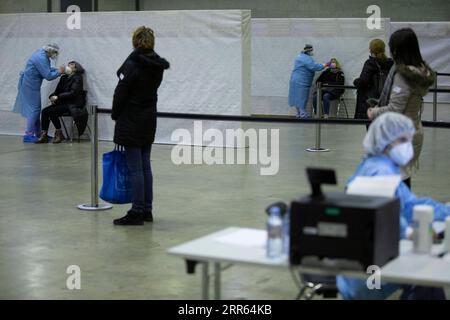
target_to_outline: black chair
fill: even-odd
[[[60,115],[60,120],[64,129],[65,134],[66,138],[70,138],[70,141],[72,144],[73,140],[73,136],[69,135],[66,125],[64,121],[64,117],[70,117],[71,119],[71,131],[73,135],[74,129],[76,126],[77,128],[78,137],[77,139],[79,144],[80,142],[80,132],[79,132],[71,113],[69,111],[67,112],[61,116]],[[85,89],[83,92],[83,96],[85,104],[86,106],[87,98],[87,92]],[[89,133],[90,134],[91,134],[91,130],[88,123],[87,122],[86,128],[88,129]]]
[[[337,102],[336,113],[336,117],[339,118],[341,107],[343,107],[345,112],[346,118],[350,118],[349,117],[347,106],[345,102],[344,95],[345,94],[342,94],[339,96],[340,97],[333,100],[331,100],[331,103]],[[321,105],[322,115],[324,112],[323,105],[323,101],[320,105]],[[331,111],[331,107],[330,105],[330,109]]]
[[[341,95],[339,98],[339,100],[337,108],[337,117],[339,117],[341,106],[343,106],[345,111],[346,117],[347,118],[349,118],[349,116],[347,108],[344,97],[344,95]]]
[[[300,274],[301,281],[303,286],[298,294],[296,299],[299,300],[303,298],[307,300],[312,300],[315,296],[320,295],[326,299],[333,299],[337,298],[338,290],[336,284],[336,280],[335,276],[320,276],[307,274],[301,275]]]
[[[69,134],[68,130],[63,118],[68,117],[72,118],[71,119],[71,132],[74,133],[74,128],[76,127],[75,122],[70,113],[69,111],[61,116],[60,117],[60,121],[63,127],[65,133],[65,137],[69,139],[72,144],[73,140],[73,134],[72,136],[70,135]],[[77,140],[77,142],[80,143],[80,135],[78,129],[77,130],[78,135]],[[91,130],[89,126],[89,124],[87,124],[86,128],[88,129],[89,133],[90,134],[91,134]]]

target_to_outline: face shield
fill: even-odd
[[[49,44],[43,47],[43,48],[47,53],[52,62],[56,63],[57,59],[59,55],[59,46],[55,44]]]

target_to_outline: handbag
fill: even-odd
[[[99,197],[106,202],[116,204],[124,204],[132,202],[132,186],[126,159],[126,155],[124,147],[116,145],[113,151],[105,153],[102,158],[103,174],[103,181]]]

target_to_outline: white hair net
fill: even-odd
[[[43,49],[47,52],[52,52],[59,53],[59,49],[60,50],[58,45],[53,43],[54,44],[48,44],[43,47]]]
[[[377,117],[371,124],[363,142],[364,149],[370,154],[375,155],[382,154],[386,148],[388,146],[400,137],[412,137],[415,132],[415,128],[413,122],[407,117],[399,113],[391,112],[386,112]]]

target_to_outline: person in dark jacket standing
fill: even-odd
[[[402,179],[408,187],[411,187],[411,178],[412,172],[419,170],[419,160],[424,140],[424,132],[422,124],[423,98],[428,92],[429,88],[433,85],[435,77],[435,71],[423,60],[417,36],[411,28],[403,28],[394,32],[391,36],[389,42],[390,51],[395,63],[389,73],[377,106],[367,109],[367,116],[371,121],[385,112],[396,112],[401,113],[409,117],[413,122],[415,126],[415,132],[412,143],[414,150],[405,150],[405,145],[399,153],[407,153],[412,152],[413,156],[411,160],[401,166]]]
[[[52,105],[42,110],[41,119],[41,123],[42,131],[39,140],[34,143],[40,144],[49,142],[48,132],[50,121],[54,124],[56,130],[53,143],[61,143],[65,138],[62,132],[59,117],[68,113],[73,117],[79,131],[79,135],[83,134],[87,124],[88,118],[88,113],[85,106],[86,102],[86,97],[85,92],[83,89],[83,77],[84,69],[77,61],[70,61],[65,69],[65,75],[62,76],[54,92],[49,97]]]
[[[316,85],[319,82],[323,84],[334,85],[345,85],[345,78],[340,65],[336,58],[332,58],[329,63],[329,68],[322,72],[316,81]],[[344,93],[344,89],[334,88],[323,88],[322,92],[323,110],[323,118],[329,118],[330,102],[340,98],[343,93]],[[314,111],[316,111],[317,101],[317,93],[315,92],[313,96],[313,105]]]
[[[114,220],[114,225],[142,225],[145,221],[152,222],[153,180],[150,162],[151,150],[155,137],[157,122],[157,91],[162,81],[164,71],[170,67],[170,63],[154,52],[154,30],[141,25],[134,33],[132,39],[134,50],[127,58],[117,72],[119,81],[114,93],[112,113],[112,119],[116,121],[114,135],[114,143],[125,147],[127,162],[131,177],[133,194],[132,201],[132,207],[124,217]]]
[[[357,90],[357,99],[354,119],[367,119],[367,110],[370,106],[367,102],[368,98],[378,99],[382,92],[385,80],[394,62],[385,55],[385,43],[379,39],[375,39],[370,42],[369,48],[370,50],[370,56],[364,65],[359,78],[355,79],[353,83]]]

